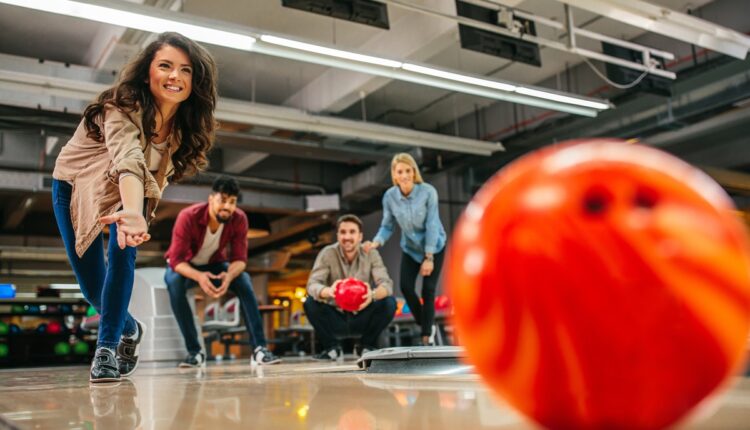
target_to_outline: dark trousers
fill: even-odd
[[[136,328],[134,319],[127,311],[133,288],[136,253],[136,247],[120,249],[117,243],[117,225],[114,223],[109,226],[110,232],[107,253],[109,261],[105,263],[103,244],[103,235],[97,236],[80,259],[75,250],[75,235],[70,214],[70,201],[73,187],[65,181],[53,180],[52,187],[53,210],[69,261],[84,296],[100,315],[100,320],[97,346],[116,349],[122,334],[135,334]]]
[[[434,323],[435,310],[434,306],[435,294],[439,277],[443,262],[444,254],[444,250],[434,255],[434,268],[430,276],[423,277],[422,292],[423,304],[416,292],[416,281],[422,263],[418,263],[407,254],[402,255],[400,271],[400,289],[415,319],[416,323],[420,325],[422,337],[431,335],[431,327]]]
[[[366,308],[355,314],[351,312],[343,312],[331,305],[316,300],[310,297],[304,302],[304,309],[307,317],[314,329],[323,349],[328,349],[340,345],[337,336],[349,336],[356,335],[361,336],[361,346],[376,350],[379,336],[392,320],[396,310],[396,301],[394,297],[389,296],[383,299],[375,301]]]
[[[196,330],[194,317],[186,295],[188,289],[198,286],[196,282],[183,276],[167,267],[164,279],[168,289],[172,309],[184,339],[189,354],[195,354],[201,351],[198,335]],[[239,298],[240,306],[253,348],[260,346],[266,346],[266,341],[263,329],[263,324],[249,274],[243,272],[231,282],[229,289]],[[196,270],[218,274],[227,270],[228,263],[214,263],[200,266],[193,266]]]

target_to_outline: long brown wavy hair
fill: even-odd
[[[217,124],[214,118],[217,97],[217,69],[215,61],[208,51],[183,35],[172,32],[165,32],[160,35],[124,67],[115,85],[99,95],[96,101],[88,106],[84,113],[87,136],[100,142],[104,140],[100,126],[104,121],[105,105],[113,105],[126,112],[133,112],[142,109],[142,118],[145,137],[149,142],[155,133],[155,116],[158,111],[148,83],[150,66],[157,51],[166,45],[183,50],[190,59],[192,66],[192,91],[188,98],[180,104],[174,118],[174,130],[181,141],[179,147],[171,157],[175,170],[170,181],[176,181],[205,170],[208,164],[207,154],[213,145]]]

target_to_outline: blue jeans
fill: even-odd
[[[186,296],[187,289],[199,286],[191,279],[187,278],[167,267],[164,279],[168,289],[172,308],[185,342],[189,354],[195,354],[201,351],[193,314]],[[258,346],[266,346],[266,340],[263,329],[263,324],[249,274],[243,272],[231,282],[229,288],[239,299],[246,327],[250,336],[253,349]],[[203,272],[207,271],[215,275],[227,271],[228,263],[212,263],[207,265],[193,266],[196,270]]]
[[[136,332],[135,320],[127,311],[132,293],[136,255],[136,247],[119,248],[116,237],[117,227],[114,223],[109,226],[110,232],[108,247],[108,263],[105,262],[103,246],[103,235],[99,235],[91,244],[82,257],[78,257],[75,250],[75,236],[70,215],[70,203],[72,186],[64,181],[53,180],[52,187],[53,210],[71,266],[84,296],[100,315],[100,320],[97,347],[116,348],[122,334],[130,335]]]

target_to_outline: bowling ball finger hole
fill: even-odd
[[[655,207],[658,202],[659,198],[655,190],[646,188],[641,188],[636,190],[633,200],[633,203],[636,207],[644,209],[651,209]]]
[[[595,187],[586,192],[583,198],[583,208],[584,212],[590,215],[603,215],[612,204],[613,196],[603,188]]]

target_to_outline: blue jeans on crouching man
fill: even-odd
[[[192,355],[197,354],[201,349],[193,315],[186,294],[190,288],[198,287],[197,283],[191,279],[187,278],[167,267],[164,279],[167,286],[173,311],[184,339],[188,352]],[[250,277],[247,273],[243,272],[231,282],[229,288],[239,299],[243,317],[251,340],[253,349],[259,346],[266,346],[266,340],[263,330],[263,325],[257,302]],[[229,265],[225,263],[212,263],[205,265],[193,266],[197,271],[208,272],[216,275],[226,271]]]

